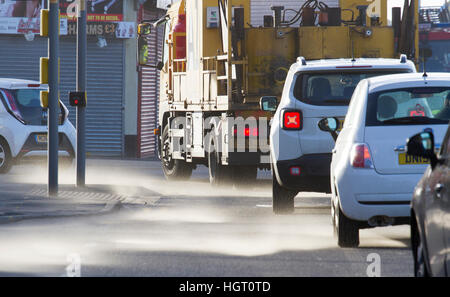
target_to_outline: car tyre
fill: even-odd
[[[359,246],[359,231],[358,222],[349,218],[343,213],[339,203],[334,212],[335,219],[334,220],[334,233],[337,238],[338,246],[344,248],[354,248]]]
[[[289,190],[280,185],[277,180],[275,174],[273,174],[272,201],[273,199],[273,212],[278,215],[285,214],[292,214],[294,211],[294,203],[295,197],[298,193],[298,191]]]
[[[0,174],[4,174],[9,172],[11,170],[12,164],[12,155],[9,146],[5,140],[4,139],[0,139]]]
[[[211,133],[211,137],[209,138],[208,151],[208,167],[210,184],[214,186],[221,186],[232,185],[233,181],[233,167],[221,164],[221,154],[220,150],[218,146],[219,143],[218,138],[214,133]]]
[[[422,241],[416,224],[411,225],[411,238],[414,255],[414,271],[415,277],[429,277],[430,275],[428,271],[427,266],[425,260],[424,246]]]
[[[171,181],[182,180],[186,180],[190,178],[192,174],[193,169],[193,165],[188,163],[183,160],[173,159],[171,155],[169,150],[170,146],[169,131],[169,126],[167,125],[164,129],[162,136],[162,142],[161,161],[164,174],[167,180],[173,180]]]

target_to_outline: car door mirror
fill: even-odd
[[[262,111],[264,111],[275,112],[278,104],[277,97],[273,96],[262,96],[260,100],[260,107]]]
[[[143,66],[153,68],[155,68],[161,71],[164,67],[164,63],[160,61],[156,65],[152,65],[148,64],[149,62],[149,55],[150,55],[148,43],[146,38],[140,36],[138,39],[137,57],[139,66]]]
[[[339,120],[335,118],[325,118],[318,122],[319,129],[326,132],[337,132],[337,131],[339,128]]]
[[[435,153],[435,147],[434,136],[432,132],[428,131],[424,131],[415,135],[411,137],[407,140],[407,149],[406,153],[412,156],[426,158],[430,159],[431,165],[434,170],[435,165],[439,162]]]
[[[138,24],[138,29],[137,31],[139,36],[147,36],[151,34],[151,29],[152,25],[148,23]]]
[[[339,128],[339,124],[340,124],[339,120],[336,118],[330,117],[332,118],[325,118],[319,121],[318,125],[320,130],[327,132],[329,132],[332,136],[334,140],[335,141],[336,141],[338,137],[338,133],[337,132]]]
[[[147,41],[144,37],[140,36],[139,35],[138,42],[138,64],[142,66],[147,65],[149,58],[149,49]]]
[[[157,63],[156,68],[161,71],[164,67],[164,63],[160,61],[160,62]]]

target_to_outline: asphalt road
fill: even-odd
[[[135,186],[137,190],[128,194],[148,203],[126,205],[118,211],[107,215],[58,219],[29,220],[0,226],[0,276],[203,276],[238,277],[301,276],[367,276],[373,267],[373,261],[380,260],[380,276],[413,276],[413,263],[409,245],[409,226],[402,226],[379,228],[361,231],[361,247],[356,249],[342,249],[337,247],[333,234],[330,216],[329,196],[317,193],[304,193],[296,197],[296,214],[285,216],[274,216],[271,207],[271,186],[268,173],[260,172],[261,180],[251,189],[214,189],[208,184],[206,168],[200,168],[189,182],[169,183],[164,180],[158,162],[95,160],[89,160],[87,171],[87,183],[116,185],[118,190],[123,186]],[[0,184],[17,182],[42,183],[46,181],[45,168],[34,165],[17,166],[9,175],[2,177]],[[72,183],[74,178],[72,169],[60,173],[60,183]],[[149,190],[142,196],[138,189],[144,187]]]

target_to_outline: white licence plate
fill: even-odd
[[[39,143],[47,143],[47,135],[45,134],[39,134],[37,135],[36,136],[36,142]]]

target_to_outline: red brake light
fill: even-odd
[[[242,130],[238,132],[237,127],[234,127],[233,134],[235,136],[243,136],[248,137],[252,136],[257,137],[259,136],[259,129],[256,127],[251,128],[247,127],[246,127]]]
[[[283,129],[290,130],[301,130],[302,128],[302,115],[301,111],[284,111],[283,114]]]
[[[353,167],[358,168],[374,168],[370,152],[368,146],[365,144],[357,144],[353,146],[350,158],[351,164]]]
[[[28,87],[33,88],[38,88],[42,86],[39,84],[28,84]]]

